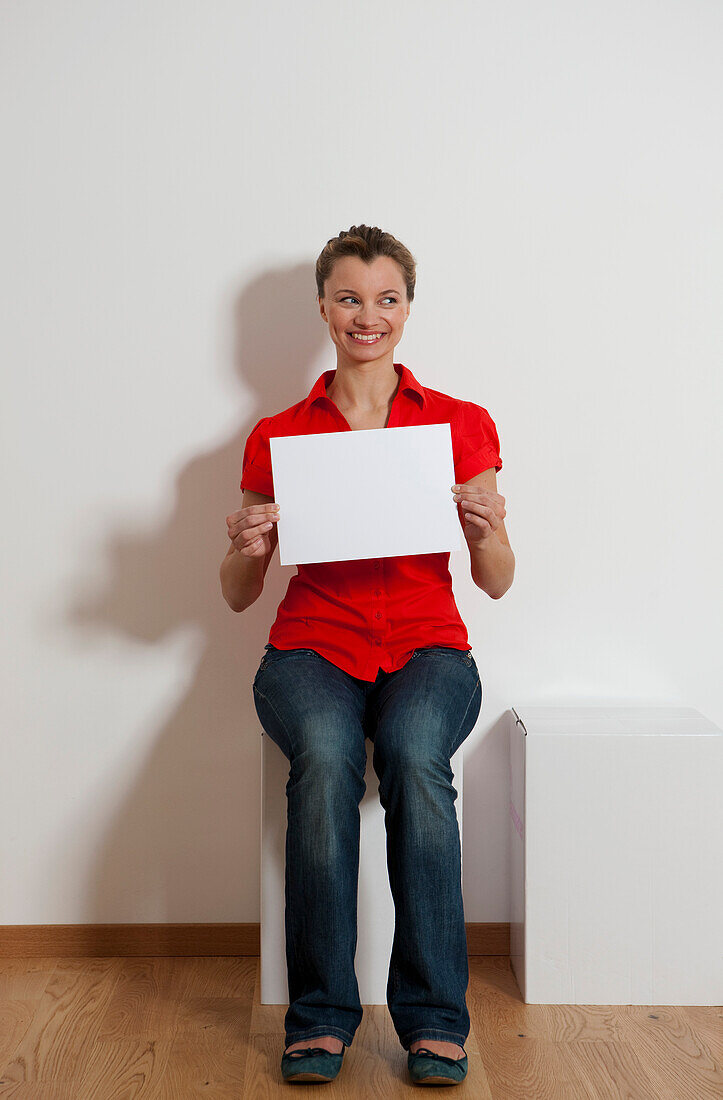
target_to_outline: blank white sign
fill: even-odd
[[[455,481],[450,423],[444,423],[269,438],[275,499],[281,512],[277,525],[281,565],[432,553],[462,550],[465,542],[451,488]]]

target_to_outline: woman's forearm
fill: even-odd
[[[494,532],[477,547],[470,547],[471,574],[475,584],[493,599],[498,599],[509,589],[513,581],[515,566],[515,557],[511,548],[499,540]]]
[[[221,588],[224,598],[233,611],[238,612],[243,611],[258,599],[263,589],[265,570],[265,557],[249,557],[232,547],[221,564],[220,571]]]

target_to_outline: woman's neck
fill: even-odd
[[[395,370],[393,364],[380,366],[376,364],[347,366],[337,364],[336,372],[327,389],[327,395],[337,406],[340,410],[349,409],[361,414],[370,413],[389,407],[397,391],[400,381],[400,377]]]

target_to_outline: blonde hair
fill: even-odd
[[[399,264],[405,281],[407,300],[413,301],[416,281],[416,262],[410,251],[391,234],[376,227],[371,227],[361,224],[339,233],[337,237],[329,239],[316,261],[315,272],[318,297],[324,298],[326,280],[330,277],[335,261],[344,256],[357,256],[366,263],[371,263],[377,256],[388,256]]]

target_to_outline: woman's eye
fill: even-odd
[[[351,296],[347,296],[339,301],[343,302],[348,300],[359,301],[355,297]],[[388,300],[396,303],[397,299],[391,296],[387,296],[381,300]]]

